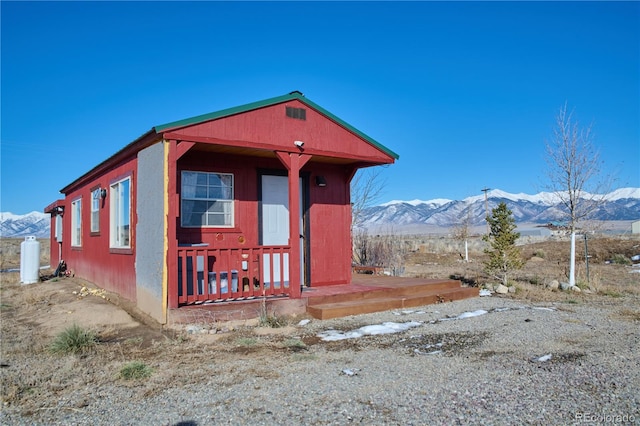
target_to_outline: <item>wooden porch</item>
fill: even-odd
[[[463,287],[459,281],[448,279],[443,280],[418,278],[392,277],[381,275],[353,274],[352,284],[311,287],[303,289],[301,299],[296,299],[281,295],[275,295],[250,299],[188,305],[169,310],[170,323],[200,323],[258,318],[265,312],[269,315],[301,315],[307,313],[317,319],[327,319],[397,309],[403,309],[431,304],[449,302],[479,296],[479,288]]]
[[[417,278],[391,277],[382,275],[354,274],[351,284],[345,285],[310,288],[304,289],[302,295],[307,301],[307,312],[316,319],[325,319],[383,311],[394,309],[400,309],[446,302],[479,296],[479,288],[463,287],[459,281],[448,279],[444,280]]]

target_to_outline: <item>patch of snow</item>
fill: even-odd
[[[613,201],[621,199],[636,198],[640,198],[640,188],[628,187],[630,188],[621,188],[613,191],[605,196],[605,199],[609,201]]]
[[[413,206],[417,206],[423,204],[438,206],[444,205],[452,201],[448,199],[438,198],[439,199],[434,199],[426,201],[418,199],[408,201],[402,200],[392,200],[385,203],[379,205],[381,206],[390,206],[396,204],[408,204]]]
[[[305,319],[301,320],[298,324],[298,326],[304,326],[310,323],[312,321],[309,319]]]
[[[345,332],[337,330],[328,330],[317,335],[319,337],[324,341],[335,341],[354,338],[358,338],[367,335],[391,334],[408,330],[408,329],[422,325],[422,322],[412,321],[403,323],[387,322],[380,324],[364,326],[355,330]]]
[[[442,350],[436,350],[428,352],[424,352],[418,349],[414,349],[414,353],[421,355],[434,355],[442,353]]]
[[[11,220],[17,220],[27,218],[34,218],[37,220],[48,219],[50,215],[37,211],[33,211],[26,214],[20,215],[9,212],[0,212],[0,221]]]
[[[551,359],[552,358],[552,354],[547,354],[545,355],[540,357],[535,360],[537,362],[545,362]]]
[[[480,309],[475,311],[469,312],[465,312],[455,317],[449,318],[445,318],[439,319],[439,321],[456,320],[470,318],[483,315],[488,313],[488,311]]]
[[[388,334],[402,332],[418,326],[424,325],[425,323],[421,321],[411,321],[403,323],[387,322],[380,324],[364,326],[354,330],[348,331],[343,331],[332,329],[316,334],[322,341],[335,341],[362,337],[368,335]],[[475,311],[464,312],[456,316],[441,318],[437,320],[429,320],[426,324],[435,324],[440,321],[456,320],[477,317],[489,313],[488,311],[480,309]],[[534,309],[555,312],[556,308],[540,307],[521,306],[514,308],[505,307],[492,309],[491,313],[501,312],[519,309]],[[398,315],[415,313],[416,314],[424,314],[424,311],[417,311],[405,310],[407,311],[393,312],[393,314]],[[442,342],[434,345],[429,345],[425,348],[438,347],[442,347]],[[439,313],[437,310],[432,313]],[[410,336],[411,339],[416,336]]]
[[[462,319],[474,317],[486,314],[489,312],[485,310],[477,310],[475,311],[469,312],[465,312],[461,314],[456,318],[458,319]]]
[[[358,374],[358,371],[360,371],[360,369],[352,368],[346,368],[341,371],[342,374],[349,376],[354,376]]]
[[[487,289],[481,289],[479,292],[479,296],[482,297],[491,296],[491,291]]]
[[[559,202],[560,198],[557,193],[547,192],[542,192],[532,195],[524,193],[509,193],[498,189],[488,191],[487,198],[501,198],[513,201],[527,201],[536,204],[553,205]],[[484,201],[484,195],[475,195],[477,196],[466,197],[463,201],[470,203],[481,201]]]

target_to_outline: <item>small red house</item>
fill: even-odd
[[[63,198],[46,207],[52,222],[51,259],[64,259],[76,275],[135,302],[140,309],[162,323],[167,322],[167,311],[181,306],[275,295],[300,299],[302,287],[351,283],[350,181],[359,168],[393,163],[398,155],[303,96],[299,91],[286,95],[154,127],[149,131],[62,189]]]

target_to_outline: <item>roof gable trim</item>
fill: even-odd
[[[320,106],[306,98],[301,92],[295,91],[289,94],[247,104],[197,116],[163,124],[153,127],[152,130],[158,133],[164,132],[168,130],[188,126],[245,112],[293,100],[297,100],[310,107],[358,136],[395,159],[399,159],[399,155],[375,140],[344,121]]]

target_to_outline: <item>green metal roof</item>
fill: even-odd
[[[395,159],[399,159],[399,155],[336,116],[308,99],[299,91],[294,91],[289,94],[276,97],[214,112],[159,125],[153,127],[153,130],[159,133],[169,129],[183,127],[200,123],[210,120],[217,119],[269,106],[293,100],[297,100],[307,105],[365,140],[372,145],[391,156]]]

